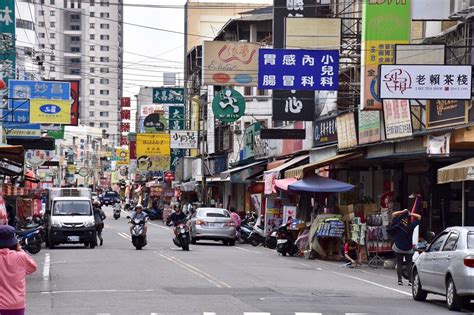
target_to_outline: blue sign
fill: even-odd
[[[30,104],[29,99],[67,100],[70,99],[70,82],[46,81],[35,81],[13,80],[9,80],[9,91],[8,95],[10,99],[7,112],[4,111],[5,117],[4,125],[10,123],[20,123],[25,124],[29,123]]]
[[[331,90],[338,91],[339,50],[303,50],[281,49],[259,49],[258,85],[259,89],[276,90]]]
[[[37,139],[41,138],[41,125],[39,124],[28,124],[14,123],[10,123],[6,126],[3,126],[5,130],[6,136],[7,139],[14,138],[22,138]]]
[[[41,106],[40,106],[39,110],[44,113],[47,114],[56,114],[60,112],[61,110],[62,109],[58,106],[53,104],[46,104]]]

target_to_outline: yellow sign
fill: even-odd
[[[129,150],[127,149],[115,149],[116,163],[117,166],[125,166],[129,165]]]
[[[30,123],[58,124],[71,124],[71,102],[68,100],[56,100],[34,99],[30,99]]]
[[[68,165],[67,166],[67,172],[70,174],[74,174],[76,171],[76,166],[72,164]]]
[[[150,156],[157,156],[170,155],[170,134],[137,134],[136,141],[136,154],[138,158],[143,155]]]

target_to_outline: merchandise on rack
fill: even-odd
[[[351,222],[350,226],[349,237],[351,239],[358,243],[359,245],[364,246],[366,245],[366,238],[367,224],[365,223],[361,223],[361,218],[359,217],[355,217]]]

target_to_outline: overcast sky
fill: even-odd
[[[124,22],[138,24],[166,30],[170,30],[182,33],[176,34],[168,32],[143,28],[125,24],[124,27],[124,96],[132,96],[138,94],[139,89],[139,85],[148,86],[158,86],[162,85],[163,72],[178,72],[181,78],[183,73],[184,45],[184,8],[185,0],[124,0]],[[180,5],[180,8],[161,8],[139,7],[128,6],[125,4]],[[144,55],[150,57],[145,57],[129,54],[134,53]]]

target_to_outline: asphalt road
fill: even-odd
[[[368,268],[356,269],[341,268],[340,264],[278,256],[276,252],[265,248],[240,245],[232,247],[213,242],[194,245],[189,252],[183,252],[172,245],[172,231],[159,221],[151,222],[148,229],[148,246],[141,251],[135,250],[128,237],[128,227],[124,212],[117,222],[112,217],[111,208],[105,208],[108,217],[104,231],[104,246],[91,249],[80,246],[60,246],[55,250],[44,249],[34,257],[38,264],[38,271],[27,279],[27,314],[205,314],[209,315],[246,314],[347,314],[351,313],[380,314],[444,314],[449,313],[441,297],[429,296],[428,302],[421,303],[413,301],[409,287],[396,285],[395,271]],[[465,312],[474,312],[474,307]]]

